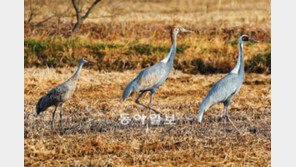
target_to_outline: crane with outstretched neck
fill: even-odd
[[[177,34],[180,33],[192,32],[178,25],[176,25],[171,28],[170,34],[171,36],[171,47],[169,53],[166,58],[165,58],[156,64],[141,71],[125,88],[122,94],[122,101],[123,101],[131,95],[136,92],[140,92],[139,96],[136,98],[135,102],[140,105],[144,107],[149,109],[149,111],[152,110],[156,112],[156,113],[160,113],[156,110],[151,108],[152,101],[156,90],[157,89],[163,84],[169,75],[173,67],[174,58],[176,53],[177,43]],[[150,93],[150,99],[148,107],[138,101],[142,97],[143,93],[147,92],[148,90]]]
[[[218,103],[223,103],[224,105],[224,112],[223,116],[224,120],[224,124],[226,127],[226,121],[228,120],[238,132],[240,132],[239,131],[230,118],[228,114],[228,107],[231,103],[231,99],[238,93],[243,83],[245,75],[244,70],[243,44],[248,41],[256,43],[259,42],[253,39],[252,39],[247,35],[242,35],[239,39],[239,53],[237,63],[230,73],[221,79],[216,83],[214,85],[208,93],[204,100],[202,102],[199,108],[198,118],[198,122],[201,123],[202,121],[203,115],[206,110],[212,106]]]
[[[63,128],[62,123],[62,110],[64,102],[65,102],[71,98],[76,88],[76,84],[82,68],[84,64],[89,63],[94,63],[90,61],[85,57],[80,59],[78,67],[76,71],[73,76],[63,83],[57,86],[52,89],[44,96],[40,98],[36,106],[36,111],[37,115],[44,111],[51,106],[55,106],[55,108],[53,112],[52,119],[51,127],[53,130],[54,126],[54,123],[55,113],[59,105],[60,107],[60,121],[59,121],[61,130]]]

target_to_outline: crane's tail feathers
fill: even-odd
[[[122,101],[125,101],[125,99],[132,95],[134,90],[134,88],[136,84],[136,83],[137,82],[133,81],[129,83],[125,88],[122,94]]]
[[[42,97],[41,97],[38,102],[36,106],[36,112],[38,116],[42,111],[44,111],[49,107],[51,106],[51,102],[50,98],[46,95]]]
[[[200,106],[199,109],[198,118],[198,122],[201,123],[202,122],[203,114],[207,109],[205,107],[204,101],[203,101]]]
[[[202,122],[203,112],[202,112],[198,114],[198,122],[201,123]]]

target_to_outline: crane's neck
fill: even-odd
[[[236,65],[230,73],[237,74],[243,76],[244,76],[244,63],[243,48],[243,41],[240,41],[239,44],[239,53],[237,63]]]
[[[170,50],[170,51],[167,57],[160,62],[166,63],[169,63],[171,66],[173,63],[173,61],[176,53],[177,41],[176,42],[178,32],[172,32],[171,35],[172,44]]]
[[[82,68],[84,64],[85,63],[79,62],[79,64],[75,73],[74,74],[69,80],[76,80],[79,76]]]

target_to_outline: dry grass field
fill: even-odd
[[[63,1],[55,0],[25,0],[24,29],[24,166],[31,166],[227,166],[271,166],[271,17],[270,0],[111,0],[103,0],[94,9],[89,17],[74,35],[70,33],[75,21],[75,13],[70,0]],[[149,111],[134,102],[136,94],[123,103],[120,98],[125,85],[143,68],[148,67],[164,58],[168,54],[170,46],[169,26],[176,23],[196,32],[186,35],[178,34],[178,43],[177,54],[174,61],[174,69],[167,80],[154,95],[153,107],[168,116],[175,115],[174,125],[166,125],[163,119],[159,125],[151,125],[149,130],[146,134],[146,126],[133,119],[126,127],[120,123],[119,119],[122,114],[128,114],[132,117],[139,113],[149,117]],[[246,77],[240,92],[235,96],[230,107],[230,115],[242,134],[238,136],[229,122],[225,133],[222,118],[223,104],[215,105],[206,112],[202,124],[198,124],[196,119],[199,105],[211,87],[216,82],[234,67],[237,60],[238,48],[237,38],[243,34],[248,34],[253,38],[261,42],[257,44],[248,44],[244,46]],[[36,117],[35,106],[39,98],[50,89],[68,79],[76,69],[77,62],[83,55],[99,62],[92,66],[86,65],[82,72],[73,98],[65,103],[63,116],[64,130],[58,131],[59,114],[56,114],[56,128],[52,131],[50,127],[53,107]],[[84,13],[93,0],[80,0],[79,5]],[[142,97],[143,104],[148,104],[149,92]]]
[[[148,110],[134,104],[135,95],[122,104],[120,97],[124,86],[140,71],[113,72],[107,73],[84,69],[81,76],[77,89],[72,100],[65,104],[63,117],[65,130],[61,134],[58,128],[58,117],[56,117],[56,130],[51,131],[50,126],[52,108],[43,113],[39,117],[35,117],[35,106],[38,98],[45,94],[47,90],[53,87],[71,76],[75,69],[60,68],[56,69],[46,69],[30,68],[25,70],[25,93],[24,133],[25,139],[24,144],[25,166],[99,166],[186,166],[194,166],[198,165],[205,166],[270,166],[271,158],[271,75],[257,74],[248,74],[239,94],[234,99],[229,113],[242,133],[239,137],[229,123],[226,132],[224,134],[223,123],[221,118],[223,105],[216,105],[205,113],[203,124],[198,124],[196,118],[199,105],[212,85],[225,74],[198,75],[186,74],[179,71],[173,71],[167,81],[157,92],[154,99],[153,107],[159,110],[164,114],[169,116],[175,114],[174,125],[161,124],[152,126],[146,134],[146,127],[139,122],[134,120],[126,126],[122,125],[119,120],[121,114],[130,114],[130,118],[136,114],[150,115]],[[146,95],[142,100],[146,105],[150,96]]]
[[[75,20],[75,13],[70,1],[45,1],[25,0],[25,22],[30,14],[30,5],[34,14],[31,22],[25,24],[24,40],[25,46],[25,67],[55,67],[76,66],[77,60],[83,55],[101,62],[92,68],[107,71],[121,71],[145,68],[161,60],[169,51],[170,46],[169,27],[174,24],[179,24],[196,32],[189,35],[178,35],[178,52],[181,56],[176,57],[174,67],[186,73],[227,73],[235,64],[238,51],[237,42],[239,35],[248,34],[253,38],[259,40],[260,44],[245,47],[246,53],[246,68],[247,72],[264,73],[270,73],[271,45],[270,0],[251,1],[237,0],[187,0],[139,1],[129,0],[101,1],[75,35],[69,36]],[[82,4],[84,13],[92,1],[89,0]],[[51,19],[43,23],[49,16]]]
[[[95,8],[93,12],[91,13],[87,22],[102,23],[107,24],[112,23],[122,23],[129,27],[130,25],[125,23],[130,23],[153,24],[157,23],[166,25],[178,22],[188,25],[196,24],[196,26],[205,26],[216,25],[219,27],[228,27],[248,25],[249,26],[258,26],[263,28],[270,29],[271,16],[270,15],[271,11],[270,6],[271,2],[267,0],[251,0],[247,1],[241,0],[209,0],[205,1],[201,0],[116,0],[110,1],[106,0],[102,0]],[[25,22],[29,19],[31,13],[29,12],[33,11],[32,21],[43,21],[51,16],[55,16],[51,20],[58,21],[57,17],[60,17],[60,24],[65,23],[71,23],[75,21],[75,12],[71,1],[65,1],[53,0],[49,1],[43,0],[25,0]],[[78,5],[82,10],[84,14],[93,1],[94,0],[80,0]]]

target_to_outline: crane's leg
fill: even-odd
[[[160,114],[162,114],[160,112],[150,107],[143,104],[138,100],[142,97],[143,93],[144,93],[146,92],[141,92],[141,94],[136,98],[135,102],[143,107],[144,107],[150,110],[150,109],[154,111],[155,113]],[[152,99],[151,102],[152,104]],[[153,94],[154,96],[154,93]],[[153,96],[152,97],[153,99]],[[151,100],[151,97],[150,98]],[[150,106],[150,103],[149,104]]]
[[[139,100],[142,96],[144,92],[141,92],[139,96],[137,97],[135,101],[137,104],[141,104],[139,101]]]
[[[224,106],[224,115],[225,119],[224,123],[226,126],[226,119],[229,121],[239,134],[240,134],[240,132],[236,126],[235,125],[230,118],[228,114],[228,107],[226,106]]]
[[[149,106],[148,104],[150,114],[151,114],[151,110],[152,108],[151,107],[153,98],[155,91],[151,91],[150,96]]]
[[[151,107],[153,98],[155,91],[151,91],[150,95],[150,99],[148,107],[149,109],[149,118],[151,115],[151,110],[152,108]],[[147,127],[146,132],[148,132],[149,128],[148,121],[147,123]]]
[[[62,120],[62,113],[63,107],[63,103],[59,106],[61,106],[60,109],[61,107],[60,112],[60,119],[59,123],[61,131],[63,129]]]
[[[54,123],[55,113],[57,109],[58,106],[55,106],[55,108],[53,112],[52,117],[51,129],[53,130],[54,128]]]
[[[223,116],[224,122],[224,132],[226,132],[226,128],[227,116],[226,118],[227,112],[227,108],[228,107],[224,106],[224,112]]]

